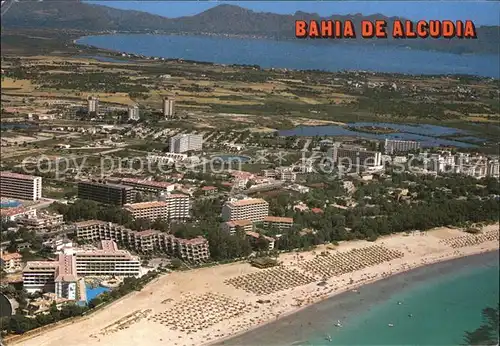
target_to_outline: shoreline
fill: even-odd
[[[404,281],[413,279],[413,276],[423,275],[425,281],[434,277],[437,273],[428,274],[423,271],[434,270],[439,271],[439,269],[448,265],[454,267],[450,271],[458,271],[457,265],[458,263],[467,265],[474,262],[479,262],[482,264],[492,261],[488,258],[494,256],[497,261],[499,257],[499,249],[494,249],[469,255],[450,258],[419,266],[390,275],[386,277],[374,279],[358,285],[354,285],[325,298],[310,305],[305,306],[281,316],[278,320],[267,322],[237,334],[203,345],[210,346],[233,345],[249,345],[248,339],[253,339],[260,334],[260,336],[267,334],[265,329],[279,329],[279,327],[285,325],[288,320],[288,325],[283,328],[288,329],[297,328],[297,326],[289,326],[294,322],[306,320],[299,315],[302,313],[307,313],[307,310],[313,310],[318,308],[322,304],[329,303],[337,305],[346,304],[342,300],[346,298],[355,290],[359,290],[370,289],[377,284],[381,286],[386,286],[397,285],[396,281],[400,279]],[[306,324],[302,322],[299,328]],[[422,282],[420,278],[417,282]],[[275,344],[273,339],[272,345]]]
[[[480,238],[457,229],[440,228],[425,232],[385,236],[374,242],[362,241],[342,242],[333,250],[321,245],[313,251],[281,254],[279,259],[282,265],[269,269],[258,269],[245,262],[234,263],[182,272],[175,272],[161,277],[155,282],[150,283],[132,297],[123,299],[111,309],[103,309],[93,314],[93,318],[45,332],[32,337],[20,338],[11,344],[44,346],[64,344],[68,346],[87,345],[107,345],[118,344],[125,346],[146,343],[152,346],[168,344],[180,346],[219,345],[225,344],[259,328],[264,328],[296,317],[298,312],[314,310],[347,292],[369,284],[388,281],[384,278],[397,278],[398,274],[407,275],[410,270],[458,258],[498,251],[498,223],[485,227]],[[392,253],[387,259],[323,278],[325,285],[318,285],[322,278],[312,273],[325,266],[309,266],[325,259],[319,253],[328,251],[327,259],[343,258],[354,251],[365,261]],[[257,285],[257,293],[233,286],[230,280],[247,280],[251,276],[250,284]],[[279,277],[286,279],[284,289],[277,286]],[[139,318],[133,317],[146,312],[147,316]],[[128,315],[135,319],[130,323]]]

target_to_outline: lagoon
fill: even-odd
[[[354,131],[342,126],[333,125],[329,126],[302,126],[288,130],[283,130],[279,132],[279,136],[336,136],[359,137],[383,140],[386,138],[393,139],[419,141],[423,147],[443,146],[466,147],[476,147],[472,143],[461,142],[459,137],[456,141],[438,137],[444,136],[457,135],[462,136],[469,141],[473,139],[478,142],[482,140],[469,135],[468,132],[458,129],[447,127],[424,124],[413,125],[403,124],[364,122],[348,123],[348,127],[360,127],[371,126],[393,128],[396,132],[385,134],[378,134]]]
[[[237,64],[258,65],[264,68],[314,69],[329,71],[362,70],[393,73],[434,75],[441,74],[464,74],[499,78],[500,68],[497,55],[489,54],[454,54],[442,52],[413,50],[403,47],[394,47],[347,44],[340,43],[332,44],[312,44],[291,40],[281,41],[277,40],[232,38],[186,35],[181,36],[171,35],[117,34],[81,37],[76,43],[122,52],[167,58],[209,62],[223,64]]]

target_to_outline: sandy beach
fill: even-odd
[[[441,228],[429,231],[383,237],[374,242],[360,241],[344,242],[334,248],[330,246],[321,246],[310,252],[291,253],[280,255],[281,266],[268,269],[257,269],[246,263],[237,263],[174,273],[163,276],[143,289],[86,318],[44,332],[38,336],[17,340],[8,344],[37,345],[134,345],[138,344],[159,345],[200,345],[213,344],[284,317],[314,303],[383,278],[433,263],[499,249],[499,224],[486,226],[480,235],[467,234],[457,229]]]

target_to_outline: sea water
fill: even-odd
[[[326,334],[316,335],[303,344],[317,345],[459,345],[464,343],[464,332],[473,330],[482,324],[482,309],[486,307],[497,307],[499,300],[499,270],[498,263],[493,261],[482,265],[466,267],[410,285],[384,302],[376,304],[364,312],[345,321],[341,321],[342,327],[335,327],[336,320],[332,322],[331,330]],[[331,336],[332,342],[326,341],[327,335]]]

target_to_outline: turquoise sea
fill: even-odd
[[[358,345],[462,345],[465,331],[472,331],[482,324],[482,309],[486,307],[496,307],[499,301],[499,252],[493,252],[457,259],[415,269],[362,287],[355,292],[347,292],[318,303],[279,320],[220,343],[226,345]],[[340,320],[342,327],[334,326]],[[329,335],[332,341],[326,340]]]
[[[330,334],[332,342],[326,342],[325,335],[317,336],[309,340],[308,344],[317,345],[331,344],[338,345],[458,345],[463,343],[464,331],[474,329],[480,326],[482,322],[481,309],[488,306],[495,307],[499,300],[499,269],[498,264],[470,268],[440,276],[412,286],[393,296],[385,302],[376,305],[360,316],[344,322],[342,328],[333,327]],[[387,325],[394,324],[393,328]]]

